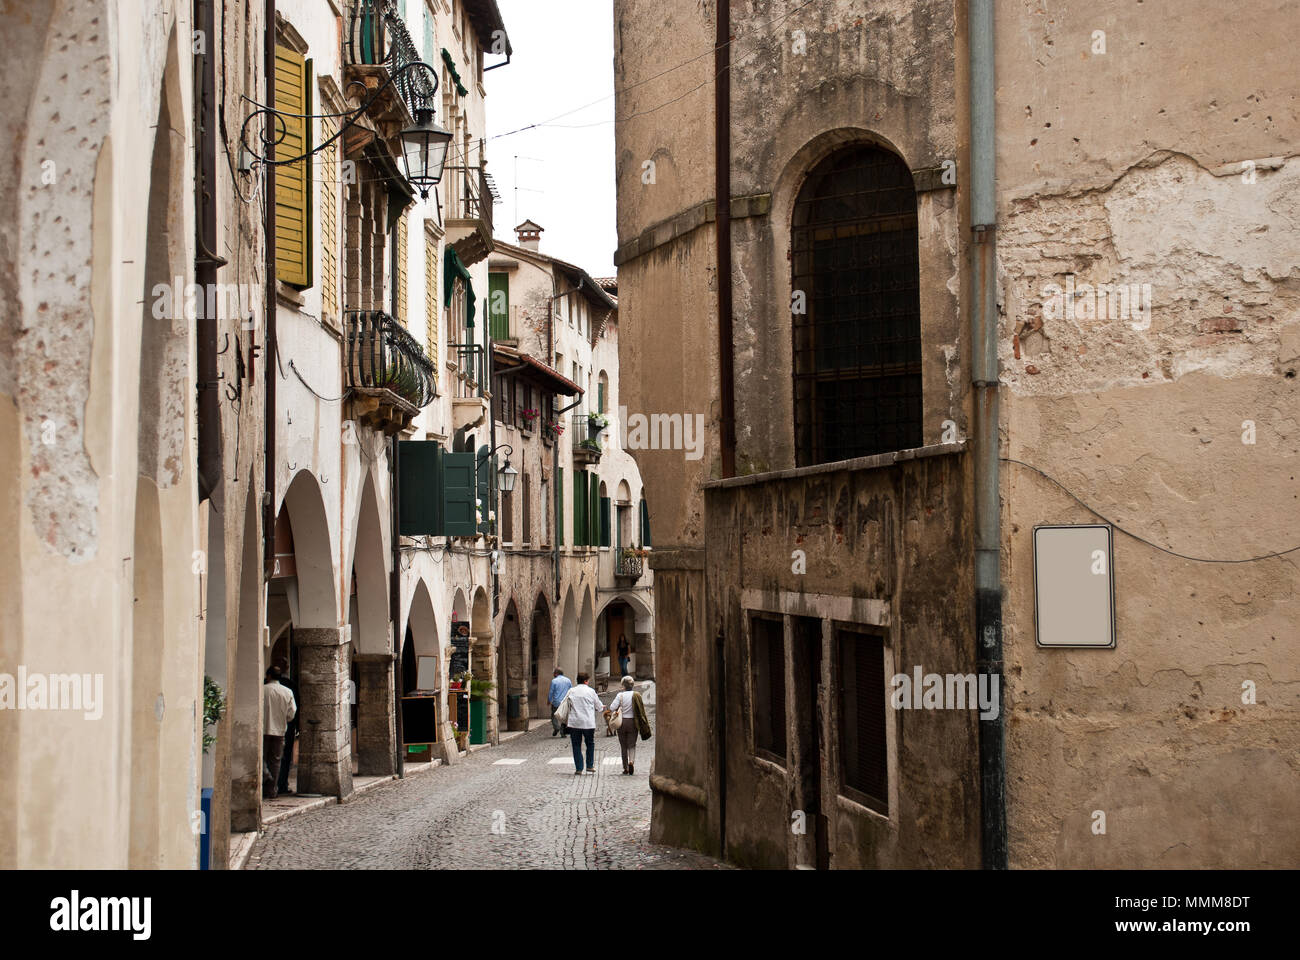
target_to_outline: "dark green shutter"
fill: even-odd
[[[646,500],[643,497],[640,502],[641,547],[648,547],[652,545],[651,540],[650,522]]]
[[[556,542],[558,546],[563,546],[565,542],[564,537],[564,484],[563,479],[564,475],[563,468],[557,468],[556,489]]]
[[[492,482],[495,471],[495,457],[489,457],[490,446],[484,445],[479,448],[476,459],[477,481],[476,487],[477,491],[476,495],[481,504],[480,508],[482,520],[478,527],[479,533],[487,534],[491,533],[491,523],[488,515],[493,509],[492,495],[494,486]]]
[[[402,536],[443,535],[442,463],[443,449],[437,441],[401,441],[399,455],[399,531]]]
[[[502,340],[510,338],[509,321],[509,292],[508,275],[503,273],[490,273],[489,278],[488,306],[487,311],[490,318],[490,332],[493,340]]]
[[[475,509],[476,486],[475,453],[444,453],[442,457],[443,469],[443,533],[447,536],[474,536],[476,532]]]
[[[593,475],[589,479],[589,501],[587,518],[587,545],[596,546],[601,544],[600,517],[600,502],[598,477]]]
[[[602,414],[606,413],[606,405],[607,399],[606,395],[607,389],[607,383],[602,380],[598,385],[598,412]]]
[[[587,506],[587,471],[575,471],[574,480],[573,544],[577,546],[586,545],[588,541],[586,536],[587,532],[586,518]]]
[[[600,497],[600,545],[606,547],[611,546],[611,502],[609,497]]]

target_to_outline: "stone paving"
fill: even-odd
[[[440,767],[375,788],[356,800],[308,812],[270,826],[255,846],[246,865],[250,869],[530,869],[722,869],[724,864],[697,853],[648,842],[651,802],[648,780],[656,739],[639,742],[634,776],[623,776],[617,738],[604,736],[603,726],[596,735],[596,774],[575,775],[569,738],[553,738],[547,721],[524,735],[463,757],[459,764]],[[655,708],[648,706],[653,725]]]

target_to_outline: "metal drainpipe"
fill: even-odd
[[[264,480],[263,521],[265,578],[269,579],[274,569],[274,539],[276,472],[276,330],[276,295],[275,236],[276,227],[275,206],[276,167],[268,163],[264,166],[265,184],[264,240],[265,246],[265,332],[263,349],[264,385]],[[267,104],[275,106],[275,68],[276,0],[264,0],[264,66]],[[275,115],[267,114],[268,143],[275,138]]]
[[[972,377],[974,404],[975,561],[977,670],[990,676],[998,695],[996,718],[979,721],[979,754],[981,789],[981,852],[984,869],[1007,869],[1005,734],[1002,705],[1003,668],[1000,563],[999,434],[998,358],[997,353],[994,35],[994,0],[970,0],[971,218],[974,262],[971,317]]]
[[[732,265],[730,206],[731,181],[730,172],[731,151],[730,130],[730,0],[718,0],[715,57],[715,207],[717,255],[719,371],[721,402],[721,468],[723,478],[735,476],[735,409],[734,405]]]

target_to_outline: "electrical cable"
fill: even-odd
[[[1183,560],[1204,563],[1238,564],[1282,557],[1300,550],[1300,545],[1280,551],[1253,557],[1234,559],[1218,559],[1192,556],[1180,553],[1157,544],[1127,529],[1111,520],[1084,501],[1072,491],[1054,478],[1035,466],[1013,458],[998,458],[1003,462],[1016,464],[1032,471],[1057,486],[1087,511],[1122,533],[1159,551]]]

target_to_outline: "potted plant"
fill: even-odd
[[[607,427],[609,422],[607,417],[602,414],[593,412],[588,414],[588,425],[589,437],[593,439],[599,437],[602,431]]]
[[[204,722],[202,744],[203,753],[207,753],[209,747],[216,742],[215,733],[209,733],[207,728],[216,726],[224,714],[226,706],[225,696],[221,687],[211,677],[204,675],[204,689],[203,716]]]
[[[529,432],[533,430],[539,415],[538,410],[530,408],[519,411],[522,422],[522,429]]]
[[[549,419],[544,422],[543,437],[547,442],[553,442],[559,438],[564,431],[564,425],[556,419]]]

